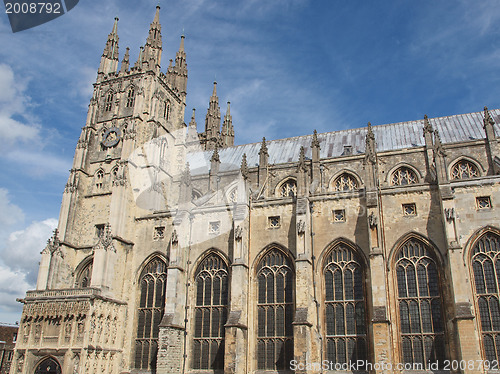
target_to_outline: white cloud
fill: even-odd
[[[20,271],[13,271],[8,267],[0,265],[0,284],[2,284],[2,288],[0,290],[0,315],[2,315],[6,312],[11,312],[15,311],[21,314],[22,307],[16,300],[16,298],[22,298],[28,289],[33,287],[25,280],[25,274]]]
[[[12,68],[5,64],[0,64],[0,139],[2,139],[0,146],[5,147],[14,144],[19,141],[29,141],[37,138],[40,131],[40,126],[34,122],[27,109],[30,107],[30,97],[25,94],[26,87],[26,83],[14,75]]]
[[[0,188],[0,227],[4,228],[6,226],[10,226],[23,221],[24,219],[24,215],[21,209],[17,206],[11,203],[8,195],[8,191],[4,188]]]
[[[34,222],[24,229],[10,234],[8,238],[4,249],[0,253],[0,257],[8,268],[14,272],[21,272],[25,277],[25,281],[32,286],[35,285],[38,269],[38,263],[40,259],[40,252],[45,247],[47,239],[51,237],[52,231],[57,227],[57,220],[52,218],[39,222]]]

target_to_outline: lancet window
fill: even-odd
[[[78,288],[85,288],[90,286],[92,276],[93,264],[93,260],[91,260],[86,264],[85,264],[79,273],[77,278],[76,281],[75,287]]]

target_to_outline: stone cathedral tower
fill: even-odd
[[[165,74],[160,69],[163,49],[158,7],[144,47],[131,68],[128,48],[119,67],[117,18],[102,55],[85,125],[77,144],[73,166],[64,192],[58,229],[42,252],[37,287],[26,294],[11,374],[173,374],[237,373],[241,374],[362,372],[377,373],[427,373],[450,368],[463,374],[485,373],[500,361],[500,228],[498,211],[500,204],[500,109],[450,116],[344,130],[235,146],[230,103],[222,117],[215,82],[202,132],[198,133],[194,109],[188,126],[184,123],[187,71],[184,37]]]

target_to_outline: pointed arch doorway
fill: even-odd
[[[62,373],[60,365],[54,358],[50,357],[48,357],[39,363],[36,368],[34,372],[34,374],[60,374]]]

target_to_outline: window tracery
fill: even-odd
[[[167,275],[165,262],[158,258],[153,258],[145,267],[141,274],[139,282],[140,288],[140,296],[138,313],[137,332],[135,347],[135,368],[150,370],[155,368],[158,348],[158,341],[159,325],[164,312],[165,288]]]
[[[279,192],[281,197],[293,197],[297,195],[297,184],[295,180],[293,179],[287,179],[280,187]]]
[[[228,271],[227,266],[223,259],[216,254],[211,254],[200,264],[197,270],[195,279],[196,287],[196,299],[194,329],[193,354],[193,361],[192,365],[193,369],[211,369],[215,370],[220,369],[224,369],[224,339],[225,331],[224,326],[227,319],[228,295]]]
[[[398,292],[397,301],[400,317],[401,349],[403,362],[413,364],[439,361],[442,365],[445,356],[444,327],[442,307],[442,300],[440,294],[440,285],[437,265],[426,245],[419,240],[412,238],[404,243],[400,249],[395,263]]]
[[[500,236],[490,232],[482,235],[473,247],[471,260],[473,273],[475,299],[479,317],[484,359],[489,360],[499,360],[500,356],[500,309],[499,305],[500,295]]]
[[[327,360],[331,362],[341,364],[367,359],[366,305],[363,279],[364,275],[363,263],[353,250],[343,244],[338,244],[331,252],[327,258],[324,268],[325,304],[324,306],[326,345]]]
[[[92,259],[85,265],[84,266],[78,275],[75,286],[77,287],[75,288],[83,288],[90,287],[92,275],[93,265],[93,259]]]
[[[400,186],[412,184],[416,184],[418,180],[416,175],[414,171],[407,167],[401,167],[392,173],[391,178],[391,184],[393,185]]]
[[[294,303],[293,296],[293,289],[294,275],[290,259],[277,249],[273,249],[262,258],[257,269],[258,291],[258,301],[257,305],[258,319],[257,342],[257,365],[259,370],[271,370],[288,369],[290,361],[293,357],[293,307]]]
[[[479,171],[477,167],[472,162],[465,160],[460,160],[452,166],[451,175],[451,180],[466,179],[480,176],[479,175]]]
[[[354,190],[358,188],[358,184],[355,178],[351,175],[347,173],[343,173],[335,179],[334,184],[334,190],[337,191],[345,191]]]

